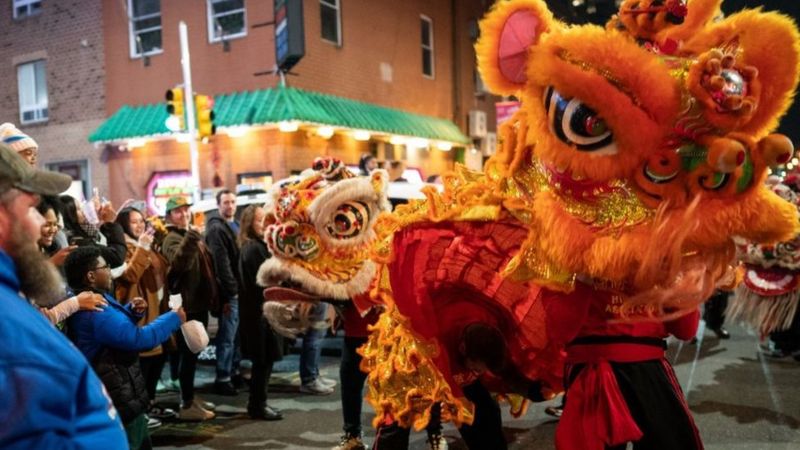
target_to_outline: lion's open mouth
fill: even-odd
[[[347,300],[368,290],[371,282],[375,276],[377,268],[375,264],[368,260],[349,271],[346,276],[334,277],[332,273],[325,272],[330,266],[320,268],[315,266],[312,271],[300,264],[274,257],[265,261],[260,268],[257,277],[259,285],[268,288],[281,288],[285,291],[276,290],[275,293],[287,293],[294,290],[293,296],[304,296],[308,298],[342,300]]]
[[[304,291],[288,286],[272,286],[274,287],[269,287],[264,290],[263,294],[266,301],[301,301],[312,302],[322,300],[322,298],[318,296],[310,294]]]

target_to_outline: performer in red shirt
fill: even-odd
[[[699,318],[699,309],[671,321],[647,320],[643,310],[637,320],[636,311],[623,313],[622,309],[626,298],[624,291],[599,283],[591,284],[578,282],[574,291],[569,294],[543,291],[544,301],[550,305],[548,320],[555,320],[563,326],[552,329],[552,338],[566,342],[565,386],[569,397],[556,433],[556,448],[560,450],[587,450],[624,449],[627,442],[635,442],[635,448],[650,449],[703,449],[702,443],[673,370],[665,358],[666,339],[670,334],[682,340],[689,340],[696,334]],[[574,323],[576,328],[563,327],[567,323]]]

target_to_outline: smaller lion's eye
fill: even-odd
[[[308,228],[293,221],[289,221],[279,225],[270,225],[267,229],[266,233],[267,243],[271,251],[286,258],[298,258],[306,260],[312,260],[319,254],[319,246],[316,239],[312,236],[308,236]]]
[[[328,233],[332,236],[339,239],[348,239],[356,237],[362,233],[369,222],[369,208],[365,203],[359,202],[345,202],[340,205],[333,214],[329,222],[326,226]]]
[[[545,93],[544,102],[547,113],[550,128],[554,135],[566,144],[574,146],[577,150],[597,154],[615,154],[617,150],[613,134],[605,121],[593,110],[577,99],[564,97],[552,87],[548,87]]]

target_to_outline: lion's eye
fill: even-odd
[[[326,226],[328,233],[332,236],[339,239],[348,239],[356,237],[362,233],[369,222],[369,208],[365,203],[359,202],[345,202],[340,205],[332,215],[331,219]]]
[[[548,87],[545,93],[544,101],[551,131],[564,143],[574,146],[577,150],[597,154],[615,154],[617,150],[613,135],[606,123],[596,112],[577,99],[564,97],[552,87]]]
[[[270,225],[267,229],[266,236],[268,245],[273,252],[282,255],[287,258],[298,258],[309,261],[314,259],[319,254],[319,245],[316,239],[308,234],[308,229],[293,221],[290,221],[280,225]]]

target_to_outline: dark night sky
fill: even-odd
[[[575,8],[571,6],[573,0],[546,0],[550,8],[558,18],[568,23],[578,24],[583,23],[593,23],[604,24],[613,13],[617,12],[613,0],[593,0],[596,10],[595,14],[587,14],[586,7],[592,0],[585,0],[583,6]],[[728,15],[745,8],[754,8],[760,6],[767,10],[777,10],[793,17],[800,23],[800,0],[724,0],[723,5],[723,11]],[[800,99],[797,99],[782,120],[779,132],[788,135],[793,141],[796,147],[800,147]]]
[[[796,0],[767,0],[763,1],[743,0],[726,0],[723,4],[723,9],[726,14],[735,12],[747,7],[751,8],[761,6],[766,10],[777,10],[793,17],[796,21],[800,21],[800,1]],[[800,146],[800,99],[796,98],[794,103],[781,121],[779,132],[785,134],[791,138],[794,143],[796,148]]]

